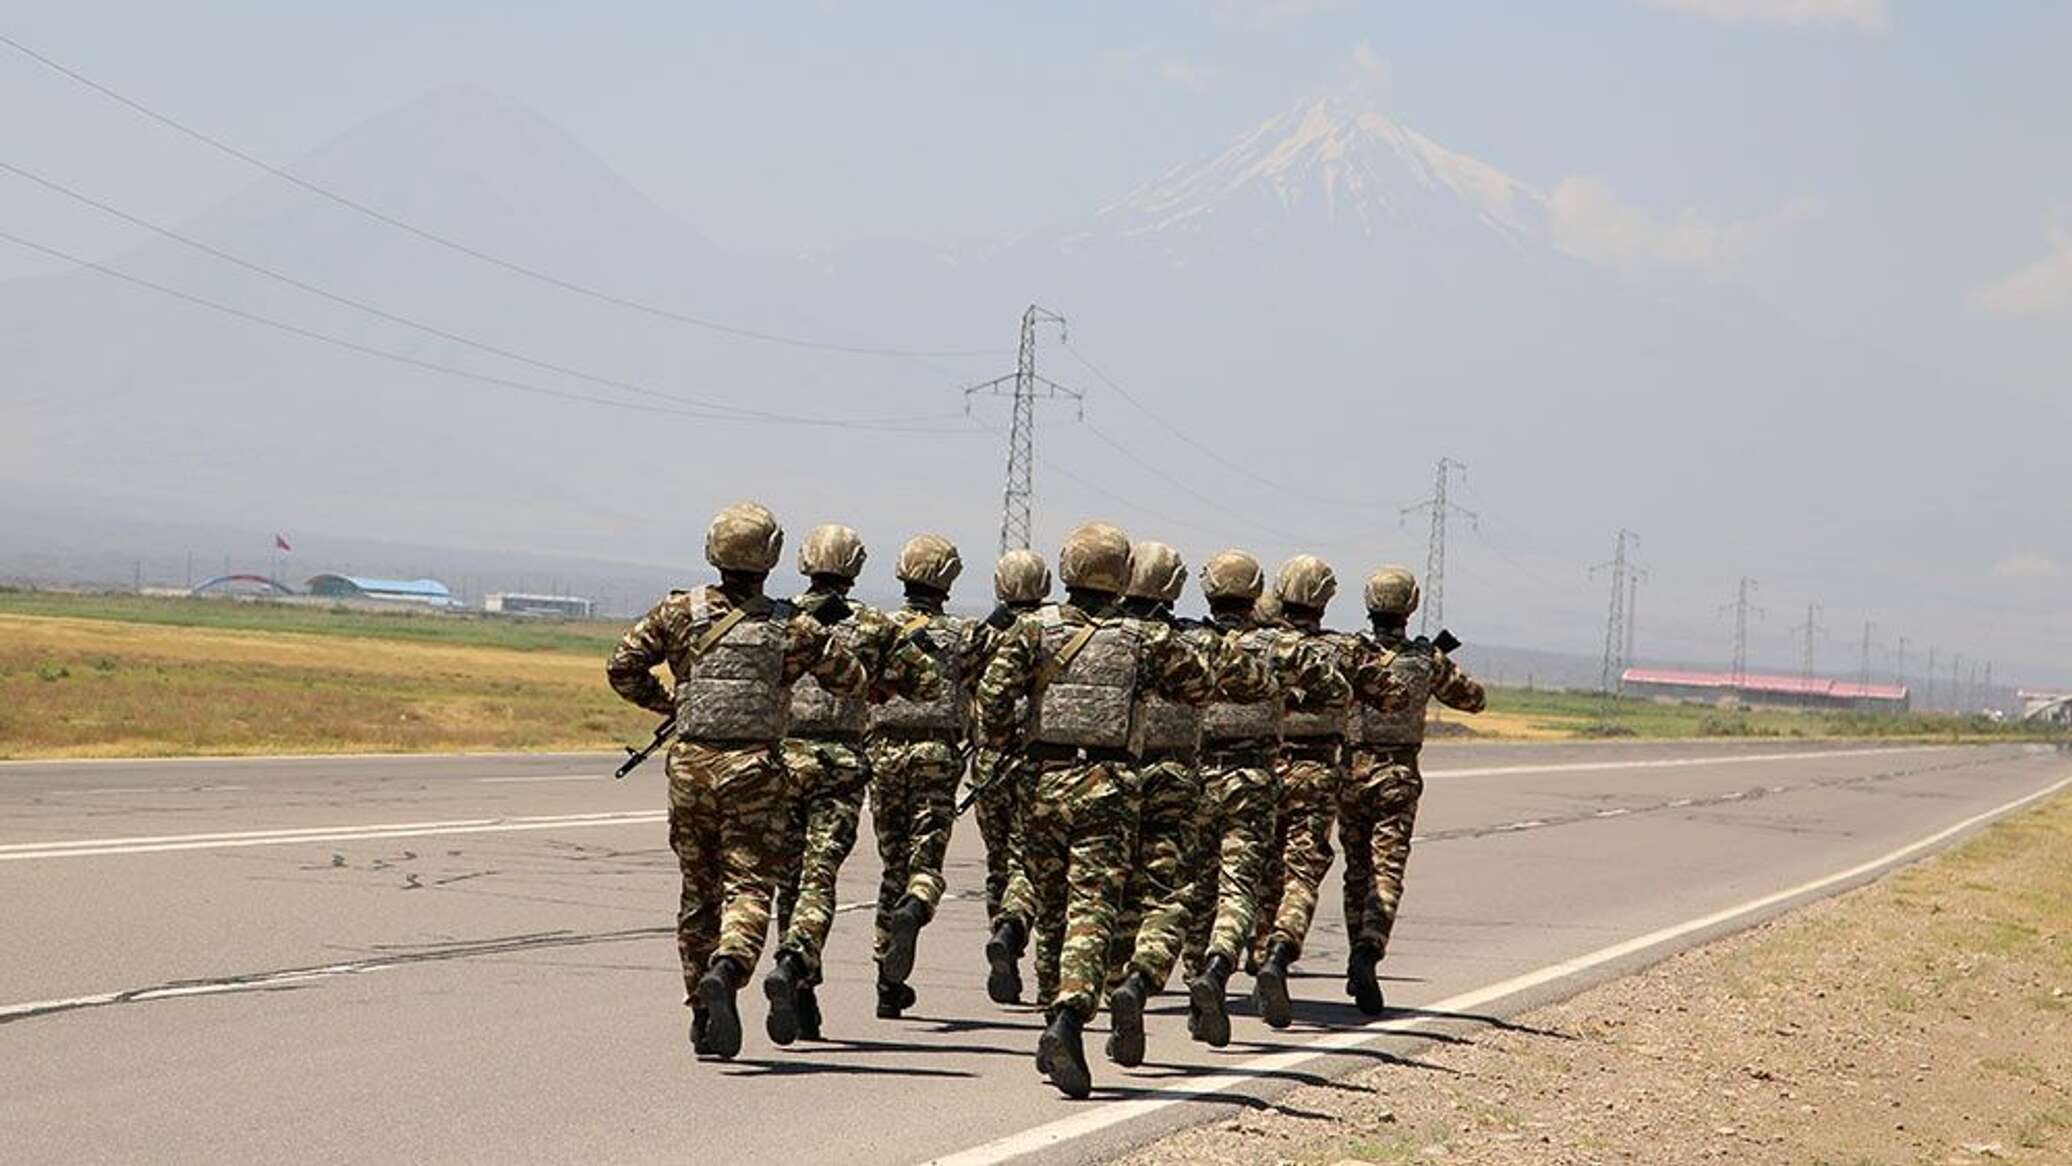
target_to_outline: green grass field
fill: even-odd
[[[558,621],[419,611],[373,612],[304,604],[0,589],[0,614],[91,619],[166,626],[361,637],[525,651],[607,653],[631,621]]]
[[[1529,732],[1587,736],[1608,735],[1654,738],[1761,737],[1787,738],[1890,737],[1977,740],[2055,740],[2061,732],[2020,722],[1997,723],[1982,715],[1966,716],[1933,712],[1894,714],[1756,709],[1724,709],[1707,705],[1624,699],[1612,707],[1612,733],[1601,733],[1605,706],[1595,693],[1504,688],[1490,691],[1489,711],[1501,728],[1516,722]],[[1474,728],[1476,718],[1447,715]]]

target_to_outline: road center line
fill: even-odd
[[[1149,1096],[1098,1104],[1061,1119],[933,1160],[928,1166],[989,1166],[1062,1144],[1184,1102],[1237,1089],[1269,1075],[1369,1043],[1385,1035],[1415,1031],[1427,1021],[1419,1016],[1373,1022],[1357,1029],[1326,1034],[1294,1050],[1262,1056],[1233,1066],[1229,1071],[1163,1085],[1131,1080],[1132,1087]],[[1970,829],[2072,786],[2071,776],[2036,791],[1976,815],[1884,855],[1807,882],[1623,941],[1602,949],[1419,1007],[1427,1012],[1462,1012],[1485,1006],[1588,971],[1878,871],[1914,857]]]

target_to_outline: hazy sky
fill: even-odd
[[[1980,396],[2013,427],[2072,435],[2065,380],[2072,353],[2072,4],[1908,4],[1878,0],[1682,0],[1420,5],[1283,0],[1254,3],[786,5],[312,4],[104,4],[12,4],[0,31],[271,161],[286,164],[373,116],[446,85],[471,84],[540,111],[696,230],[729,250],[793,254],[894,238],[948,242],[1005,236],[1076,218],[1313,94],[1359,85],[1404,124],[1550,193],[1556,245],[1643,290],[1683,279],[1753,297],[1790,322],[1882,366],[1918,371],[1910,391]],[[2071,680],[2072,629],[2058,597],[2072,579],[2061,483],[2033,473],[1995,477],[1990,448],[1882,458],[1881,396],[1862,394],[1859,430],[1837,433],[1834,455],[1867,481],[1948,477],[1953,506],[1993,532],[1914,604],[1922,611],[1976,610],[1978,642]],[[252,184],[253,175],[0,47],[0,157],[115,198],[133,212],[175,223]],[[141,237],[0,174],[0,223],[93,256],[118,254]],[[1723,631],[1699,597],[1728,597],[1732,574],[1705,575],[1670,588],[1687,652],[1718,644]],[[1774,564],[1772,640],[1805,591],[1838,592],[1821,563]],[[1543,573],[1597,554],[1593,547],[1536,545],[1522,532],[1508,549]],[[0,279],[63,265],[0,244]],[[1588,619],[1597,587],[1571,571],[1566,610]],[[1821,513],[1809,512],[1844,539],[1860,515]],[[1413,497],[1424,467],[1385,487]],[[1475,499],[1503,523],[1504,497]],[[1856,613],[1831,614],[1845,643]],[[1918,554],[1937,560],[1934,527]]]

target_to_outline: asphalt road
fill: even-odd
[[[1477,1028],[1926,853],[2014,803],[2072,778],[2072,758],[2037,747],[1882,748],[1780,744],[1437,745],[1427,752],[1428,792],[1387,986],[1397,1013],[1365,1029],[1340,993],[1344,941],[1334,883],[1297,981],[1298,1024],[1280,1033],[1240,1014],[1232,1047],[1214,1054],[1185,1040],[1182,996],[1154,1001],[1148,1064],[1128,1073],[1096,1060],[1095,1099],[1068,1103],[1037,1078],[1030,1059],[1040,1018],[985,1000],[980,845],[968,818],[951,847],[950,900],[922,939],[916,1010],[892,1023],[871,1017],[868,900],[877,877],[868,834],[845,873],[824,998],[829,1042],[774,1049],[761,1035],[761,993],[744,992],[748,1045],[733,1064],[696,1064],[689,1054],[670,927],[676,874],[663,831],[659,766],[617,784],[599,755],[0,764],[0,1138],[7,1161],[679,1160],[737,1162],[1087,1160],[1186,1122],[1213,1120],[1376,1059],[1398,1064],[1401,1089],[1419,1088],[1418,1049],[1431,1040],[1472,1040]]]

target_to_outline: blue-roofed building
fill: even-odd
[[[373,578],[327,573],[313,576],[307,580],[308,594],[319,597],[412,603],[437,607],[452,606],[455,601],[448,587],[435,579],[399,580]]]

